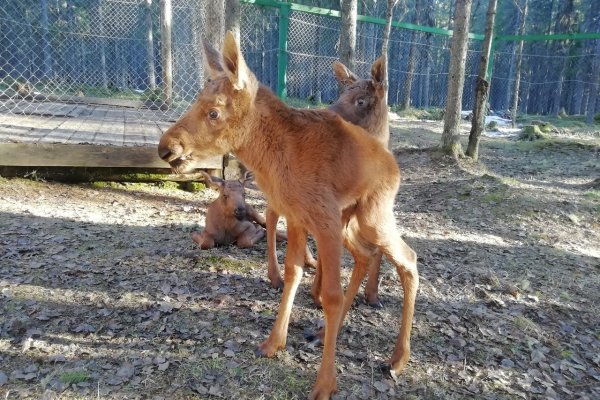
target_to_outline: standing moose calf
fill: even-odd
[[[386,68],[382,56],[371,65],[371,79],[360,79],[342,63],[338,61],[333,62],[333,68],[336,79],[341,87],[341,94],[337,101],[327,109],[333,111],[347,121],[364,128],[366,132],[382,143],[384,147],[388,148],[390,135],[389,131],[388,112],[387,102],[384,100],[385,92],[383,88],[383,82]],[[276,225],[279,217],[275,211],[267,207],[266,223],[268,248],[268,276],[273,287],[279,288],[283,286],[276,255],[275,240]],[[368,280],[365,286],[365,296],[368,304],[374,307],[380,306],[378,292],[381,252],[372,259],[368,268]],[[320,268],[317,267],[311,293],[316,304],[320,304]],[[312,256],[308,249],[306,259],[312,261]],[[315,261],[306,263],[312,265]]]
[[[400,183],[400,172],[393,155],[360,127],[347,122],[330,110],[299,110],[288,107],[265,86],[261,85],[247,66],[232,33],[227,32],[222,54],[205,42],[205,61],[212,80],[206,84],[193,105],[161,138],[158,149],[159,156],[170,164],[174,172],[185,172],[191,168],[189,161],[231,152],[255,174],[257,184],[265,193],[269,206],[287,219],[288,244],[285,262],[285,284],[277,317],[270,335],[257,349],[262,356],[273,357],[277,351],[285,347],[293,301],[303,273],[304,253],[308,232],[315,237],[321,269],[321,297],[325,320],[323,358],[309,399],[328,399],[336,389],[335,349],[338,333],[346,310],[367,270],[369,259],[382,252],[394,265],[400,277],[404,292],[400,331],[389,364],[391,371],[398,374],[406,367],[410,356],[410,335],[419,278],[416,263],[416,254],[400,237],[393,211],[395,197]],[[356,262],[345,298],[340,279],[342,245],[349,249]]]
[[[202,172],[208,185],[219,192],[219,197],[209,205],[207,210],[205,228],[202,233],[194,232],[191,238],[203,249],[209,249],[219,245],[227,245],[235,242],[239,248],[253,247],[264,236],[265,219],[250,205],[245,202],[245,185],[252,179],[248,171],[242,180],[225,180],[211,176],[206,173]]]

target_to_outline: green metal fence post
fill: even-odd
[[[288,3],[281,3],[279,6],[279,32],[278,55],[278,71],[277,94],[281,99],[285,99],[287,95],[286,81],[287,77],[288,57],[288,38],[289,18],[291,5]]]

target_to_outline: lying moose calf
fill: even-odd
[[[219,191],[219,197],[209,205],[207,210],[205,228],[202,233],[194,232],[191,238],[203,249],[209,249],[219,245],[227,245],[235,242],[239,248],[246,248],[254,246],[265,234],[263,227],[267,226],[265,218],[261,215],[250,205],[245,202],[245,185],[252,179],[250,173],[246,172],[242,180],[224,180],[202,172],[208,185],[212,188]]]

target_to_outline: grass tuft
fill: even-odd
[[[59,379],[62,383],[66,385],[70,385],[79,383],[84,382],[90,379],[90,375],[87,371],[79,370],[77,371],[72,371],[66,372],[60,375]]]

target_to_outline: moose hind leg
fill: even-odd
[[[264,230],[259,226],[252,223],[248,221],[247,223],[248,225],[244,232],[237,238],[236,242],[239,248],[248,248],[252,247],[265,236]]]
[[[410,355],[410,340],[416,295],[419,283],[419,278],[416,261],[417,259],[416,253],[399,237],[401,236],[394,225],[393,228],[389,228],[389,242],[380,247],[388,259],[395,267],[400,278],[404,293],[401,326],[400,330],[392,356],[389,361],[391,369],[395,374],[398,374],[404,369],[408,362]]]
[[[266,213],[266,224],[267,246],[268,276],[269,279],[273,288],[279,289],[283,287],[283,281],[280,274],[280,267],[277,259],[276,248],[276,237],[277,235],[276,228],[279,216],[273,209],[268,207]]]
[[[368,272],[368,276],[364,292],[367,303],[372,307],[381,309],[382,305],[379,298],[379,282],[380,270],[382,258],[382,252],[379,252],[374,255],[369,262]]]
[[[410,356],[410,340],[416,295],[419,282],[416,253],[402,240],[396,225],[393,213],[393,197],[385,198],[365,204],[357,214],[359,220],[362,236],[378,247],[394,266],[400,278],[404,293],[400,332],[398,336],[393,354],[389,361],[391,369],[394,373],[399,374],[407,364]]]

